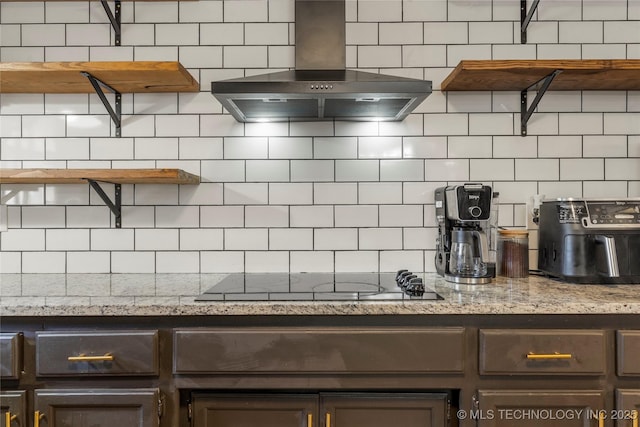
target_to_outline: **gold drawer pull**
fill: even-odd
[[[639,421],[640,415],[638,411],[637,410],[633,410],[632,413],[632,427],[639,427]]]
[[[45,416],[39,411],[35,411],[34,414],[34,427],[40,427],[40,420]]]
[[[572,359],[572,354],[568,353],[560,353],[540,354],[528,353],[526,356],[527,359],[532,360],[542,360],[563,359]]]
[[[313,423],[313,416],[310,412],[307,416],[307,427],[312,427]]]
[[[330,413],[326,413],[325,427],[331,427],[331,415]]]
[[[111,354],[107,353],[107,354],[100,356],[90,356],[82,355],[82,354],[78,356],[70,356],[66,359],[71,362],[89,362],[110,361],[114,361],[115,357]]]
[[[17,419],[17,416],[15,415],[11,415],[11,414],[8,410],[5,414],[5,426],[8,427],[9,427],[12,421]]]

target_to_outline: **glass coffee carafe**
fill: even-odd
[[[449,270],[452,275],[463,277],[482,277],[487,275],[487,271],[486,254],[487,250],[486,235],[478,230],[461,228],[453,228],[451,235],[452,241]]]

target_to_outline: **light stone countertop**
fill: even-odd
[[[536,276],[525,279],[509,279],[499,278],[492,284],[457,288],[435,274],[425,273],[425,285],[445,298],[439,301],[371,301],[361,302],[347,301],[195,302],[196,297],[224,278],[227,274],[0,274],[0,316],[195,316],[218,315],[407,315],[522,314],[640,314],[640,284],[624,285],[590,285],[568,284]]]

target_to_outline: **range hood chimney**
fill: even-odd
[[[345,0],[295,0],[296,45],[294,70],[212,82],[212,93],[231,114],[240,122],[347,120],[401,121],[431,93],[432,87],[431,81],[412,79],[346,69],[345,16]]]

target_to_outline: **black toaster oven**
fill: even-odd
[[[542,201],[539,213],[539,241],[538,268],[544,274],[570,282],[579,283],[640,283],[640,199],[560,199]]]

